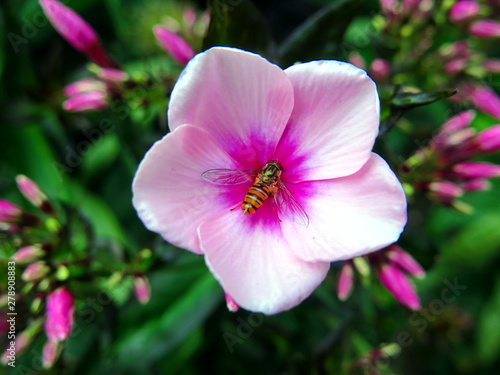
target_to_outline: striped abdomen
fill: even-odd
[[[268,184],[264,184],[260,182],[256,181],[252,187],[248,191],[243,202],[242,207],[244,214],[252,214],[261,206],[264,201],[270,197],[275,193],[277,189],[272,185]]]

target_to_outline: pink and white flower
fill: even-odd
[[[406,199],[399,181],[383,159],[371,152],[379,127],[379,100],[374,82],[361,70],[350,64],[336,61],[317,61],[292,66],[284,71],[257,55],[236,49],[216,47],[196,56],[190,61],[173,90],[168,115],[171,132],[152,146],[141,163],[133,183],[134,205],[145,225],[175,245],[204,256],[210,270],[237,305],[249,310],[273,314],[293,307],[309,296],[325,277],[332,261],[349,259],[378,250],[396,241],[406,222]],[[250,185],[216,185],[201,179],[201,173],[213,168],[260,169],[270,160],[279,160],[283,168],[282,181],[309,215],[309,225],[305,227],[293,222],[278,219],[270,198],[253,214],[245,215],[239,208]]]

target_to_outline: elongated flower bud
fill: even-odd
[[[381,8],[384,13],[395,13],[397,9],[398,5],[398,1],[396,0],[380,0],[380,4]]]
[[[478,3],[474,1],[466,0],[456,2],[450,10],[450,20],[457,24],[465,24],[471,21],[476,18],[479,12],[480,7]]]
[[[44,212],[51,215],[55,213],[55,211],[52,205],[46,195],[41,189],[34,181],[23,175],[16,176],[16,181],[19,188],[22,193],[33,205],[37,207]]]
[[[478,144],[480,149],[485,152],[494,152],[500,150],[500,123],[487,129],[478,134],[476,138]]]
[[[412,12],[420,3],[423,0],[402,0],[402,8],[404,13],[408,14]]]
[[[359,53],[355,52],[351,52],[349,55],[349,62],[357,67],[361,69],[366,69],[366,64],[364,59]]]
[[[2,364],[6,364],[9,362],[15,361],[16,356],[17,356],[24,352],[31,343],[33,341],[34,337],[30,335],[26,332],[21,332],[16,338],[13,345],[10,344],[10,340],[5,352],[2,354],[1,361]]]
[[[439,201],[444,204],[448,205],[452,203],[454,199],[463,195],[463,190],[458,186],[448,181],[440,181],[436,182],[433,182],[429,184],[428,188],[431,194]]]
[[[94,79],[82,79],[72,83],[68,85],[64,88],[64,94],[69,97],[77,95],[84,92],[97,91],[105,91],[106,85],[102,82],[98,80]]]
[[[475,106],[480,110],[488,114],[497,119],[500,119],[500,98],[495,92],[490,89],[486,87],[477,87],[472,90],[470,95],[470,99]]]
[[[474,179],[479,178],[491,178],[500,176],[500,165],[493,164],[484,162],[463,162],[457,164],[453,166],[452,170],[456,176],[460,178],[470,178]]]
[[[153,29],[153,33],[154,33],[161,46],[171,55],[173,59],[183,65],[185,65],[196,55],[193,49],[186,40],[177,34],[165,27],[160,25],[156,25]]]
[[[0,200],[0,222],[4,222],[13,221],[21,217],[22,213],[23,212],[21,208],[14,204],[8,201],[4,200]]]
[[[467,64],[469,60],[468,58],[464,58],[460,57],[462,58],[457,58],[450,61],[446,63],[444,69],[445,69],[445,73],[449,75],[454,75],[464,71],[467,66]]]
[[[491,186],[491,184],[489,180],[485,179],[471,179],[473,180],[469,180],[464,183],[464,190],[468,192],[489,190]]]
[[[391,69],[390,63],[386,60],[382,59],[374,59],[370,67],[370,74],[373,79],[377,81],[383,81],[389,76]]]
[[[183,14],[183,19],[186,24],[191,28],[193,28],[195,23],[197,19],[197,15],[195,11],[192,7],[188,7],[184,9]]]
[[[43,348],[43,354],[42,352],[43,362],[43,366],[46,370],[47,369],[53,366],[53,365],[56,361],[61,353],[62,347],[61,343],[57,341],[53,341],[49,340],[45,344]]]
[[[11,259],[19,263],[23,264],[30,263],[37,260],[45,254],[44,250],[43,250],[41,245],[30,245],[32,246],[27,246],[20,249],[13,255],[12,255]]]
[[[476,36],[483,38],[496,38],[500,37],[500,22],[493,20],[487,19],[483,19],[485,20],[480,20],[473,23],[469,29],[470,33]]]
[[[441,128],[440,134],[448,134],[446,135],[452,134],[469,126],[474,118],[476,114],[474,110],[467,110],[469,111],[462,112],[454,116],[444,123]]]
[[[413,310],[417,310],[420,309],[420,300],[413,285],[406,275],[396,266],[389,264],[382,264],[379,273],[379,278],[381,282],[394,296],[397,300],[407,307]]]
[[[61,287],[50,293],[47,299],[46,317],[45,324],[45,332],[50,341],[57,342],[66,340],[70,336],[74,322],[74,298],[70,291],[66,287]]]
[[[140,303],[144,304],[148,302],[150,300],[151,294],[150,285],[148,279],[145,275],[138,275],[134,276],[134,290],[136,297]]]
[[[120,69],[107,68],[103,68],[98,71],[97,74],[103,81],[115,83],[120,83],[125,81],[129,79],[129,77],[127,73]]]
[[[340,300],[343,301],[347,299],[350,295],[352,291],[353,284],[354,278],[353,268],[350,262],[345,262],[341,270],[337,287],[337,293]]]
[[[500,71],[500,59],[489,59],[485,61],[484,61],[483,65],[485,69],[486,69],[490,72],[495,73],[499,73]]]
[[[43,261],[36,261],[28,266],[25,270],[21,276],[22,279],[27,282],[36,281],[40,280],[46,276],[50,271],[50,267]]]
[[[103,67],[118,67],[116,63],[110,59],[102,46],[97,33],[81,16],[71,9],[56,0],[39,0],[44,12],[54,27],[60,34],[64,38],[77,50],[88,56],[90,60]]]
[[[470,53],[469,45],[468,41],[459,41],[448,45],[446,45],[440,49],[440,55],[445,58],[449,59],[459,57],[469,57]]]
[[[78,112],[95,111],[102,110],[108,107],[108,99],[105,91],[94,91],[84,92],[77,95],[71,97],[63,102],[63,108],[68,111],[73,112]]]
[[[239,310],[239,306],[236,302],[232,297],[232,296],[227,293],[225,293],[226,303],[228,310],[232,312],[235,312]]]
[[[386,254],[392,263],[408,273],[417,277],[425,277],[425,271],[421,265],[408,253],[398,246],[392,244]]]

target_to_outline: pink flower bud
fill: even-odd
[[[82,79],[77,81],[70,84],[64,88],[64,94],[69,97],[85,92],[94,91],[105,91],[106,85],[102,82],[98,80],[94,79]]]
[[[239,310],[239,306],[236,302],[232,297],[232,296],[227,293],[225,293],[226,303],[228,310],[232,312],[235,312]]]
[[[466,67],[469,60],[468,58],[456,58],[446,63],[444,69],[446,74],[450,75],[454,75],[459,73],[465,70]]]
[[[68,111],[73,112],[95,111],[102,110],[108,107],[107,95],[104,91],[94,91],[84,92],[77,95],[71,97],[63,102],[63,108]]]
[[[463,190],[458,186],[448,181],[440,181],[436,182],[433,182],[428,185],[428,189],[433,196],[443,204],[451,204],[455,198],[463,195]]]
[[[350,295],[352,291],[353,283],[354,279],[354,275],[352,266],[350,262],[345,262],[341,270],[337,287],[337,292],[338,296],[341,301],[345,301]]]
[[[50,293],[47,299],[45,330],[46,334],[50,341],[55,342],[64,341],[70,336],[74,322],[74,297],[68,289],[64,287],[61,287]]]
[[[60,355],[62,348],[62,347],[61,343],[57,341],[53,341],[49,340],[45,344],[43,348],[43,354],[42,352],[43,362],[43,367],[46,369],[51,368]]]
[[[402,8],[404,13],[408,14],[412,12],[420,3],[423,0],[402,0]]]
[[[183,65],[185,65],[196,55],[193,49],[187,42],[187,41],[177,34],[171,31],[167,28],[161,25],[157,25],[153,27],[153,32],[163,48],[171,55],[173,59]]]
[[[393,245],[388,248],[388,250],[386,254],[392,263],[408,273],[417,277],[425,277],[425,271],[421,265],[408,253],[399,247],[400,246]]]
[[[487,129],[481,132],[477,135],[476,140],[478,144],[480,149],[485,152],[494,152],[500,150],[500,123]]]
[[[355,66],[361,69],[366,69],[366,64],[364,59],[359,53],[355,52],[351,52],[349,55],[349,62]]]
[[[0,200],[0,222],[13,221],[20,217],[22,214],[22,209],[16,205],[8,201],[4,200]]]
[[[444,143],[445,143],[446,146],[463,146],[461,147],[467,146],[470,141],[474,138],[476,134],[475,130],[471,128],[469,128],[461,130],[449,135]]]
[[[390,63],[386,60],[376,58],[378,59],[373,60],[373,61],[370,67],[370,74],[373,79],[377,81],[383,81],[389,76],[391,69]]]
[[[394,297],[404,305],[413,310],[417,310],[420,309],[420,301],[413,285],[406,275],[396,266],[389,264],[382,264],[379,270],[379,278],[381,282],[394,296]]]
[[[21,192],[33,205],[37,207],[44,212],[50,214],[54,214],[55,210],[45,194],[38,185],[34,181],[23,175],[17,175],[16,178],[17,185]]]
[[[74,11],[56,0],[39,0],[44,12],[56,30],[77,50],[85,54],[93,61],[97,64],[103,67],[118,67],[116,63],[109,58],[101,44],[98,36],[94,29]]]
[[[32,246],[27,246],[20,249],[13,255],[12,255],[11,259],[16,262],[23,264],[30,263],[37,260],[45,254],[44,250],[43,250],[41,245],[30,245]]]
[[[150,286],[148,279],[145,275],[138,275],[134,276],[134,292],[139,302],[143,304],[147,303],[150,299],[151,295],[151,291]]]
[[[485,19],[474,22],[471,26],[469,30],[471,34],[475,35],[482,38],[495,38],[500,37],[500,22],[493,20]]]
[[[468,0],[459,1],[453,5],[450,11],[450,20],[455,23],[460,24],[464,24],[469,22],[476,18],[479,12],[480,7],[477,2]]]
[[[202,13],[201,20],[202,24],[205,26],[205,30],[209,28],[211,18],[210,16],[210,12],[208,11],[206,11]]]
[[[469,111],[462,112],[454,116],[444,123],[441,128],[440,134],[450,135],[469,126],[473,120],[476,114],[473,110],[467,110]]]
[[[447,58],[465,57],[469,57],[470,53],[468,41],[459,41],[449,45],[447,45],[439,50],[442,57]]]
[[[197,16],[195,10],[191,7],[187,7],[183,12],[183,18],[185,23],[191,28],[193,28],[195,23],[197,19]]]
[[[500,165],[493,164],[484,162],[464,162],[456,164],[452,167],[452,171],[453,171],[456,177],[463,178],[469,178],[473,179],[480,178],[491,178],[500,176]]]
[[[3,354],[1,358],[1,363],[6,364],[11,361],[10,357],[14,358],[24,352],[31,343],[34,337],[27,331],[23,331],[23,332],[19,334],[16,338],[14,342],[14,349],[10,344],[10,340],[5,352]]]
[[[489,180],[485,179],[470,179],[472,180],[468,180],[462,185],[464,186],[464,190],[468,192],[489,190],[491,186],[491,184]]]
[[[435,8],[434,0],[413,0],[418,5],[414,6],[414,12],[411,12],[411,17],[415,20],[420,22],[428,18],[432,13]]]
[[[500,59],[487,59],[483,64],[483,65],[489,72],[496,73],[500,73]]]
[[[500,119],[500,98],[495,92],[490,89],[486,87],[477,87],[472,90],[470,95],[470,99],[475,106],[480,110],[484,112],[497,119]]]
[[[7,321],[8,317],[7,313],[4,311],[0,311],[0,335],[3,337],[5,333],[7,333],[10,327],[10,323]]]
[[[21,276],[22,279],[27,282],[37,281],[40,280],[46,276],[50,271],[50,267],[43,261],[36,261],[28,266],[25,270]]]
[[[103,68],[98,71],[97,74],[101,79],[107,82],[117,83],[121,83],[129,79],[129,77],[127,73],[120,69],[107,68]]]
[[[398,5],[399,4],[397,0],[380,0],[380,2],[381,8],[384,13],[391,14],[397,13],[397,9]]]

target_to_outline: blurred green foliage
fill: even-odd
[[[14,176],[23,173],[38,182],[51,199],[79,208],[96,233],[97,257],[105,262],[118,258],[130,263],[142,248],[152,249],[154,262],[148,270],[153,296],[145,306],[131,298],[132,280],[107,273],[98,285],[89,285],[84,280],[74,285],[76,296],[92,295],[77,301],[76,326],[58,365],[46,374],[255,374],[449,374],[497,374],[500,367],[500,184],[496,181],[491,191],[466,195],[464,200],[476,210],[468,216],[432,204],[424,197],[416,195],[410,203],[409,223],[400,243],[429,271],[426,278],[416,282],[423,304],[422,312],[411,312],[398,304],[373,276],[358,280],[354,294],[344,303],[338,300],[335,290],[340,266],[335,264],[326,280],[310,298],[294,309],[272,317],[243,311],[231,313],[225,308],[223,292],[206,267],[202,258],[172,246],[144,228],[131,204],[131,182],[139,162],[149,146],[167,132],[165,121],[166,99],[156,106],[117,107],[88,115],[68,113],[61,108],[63,86],[87,75],[85,58],[70,47],[43,18],[37,0],[5,0],[0,6],[0,73],[3,82],[0,92],[0,196],[32,211],[15,187]],[[369,60],[380,55],[402,65],[405,57],[397,54],[411,48],[411,43],[400,48],[394,40],[392,48],[380,44],[370,22],[379,15],[377,2],[373,1],[208,1],[215,14],[202,47],[222,44],[236,46],[259,52],[285,67],[297,61],[324,58],[347,60],[349,52],[357,51]],[[81,14],[99,32],[107,49],[131,72],[153,72],[158,70],[174,76],[182,70],[158,46],[150,29],[167,15],[179,19],[185,6],[205,6],[185,2],[163,1],[71,0],[66,3]],[[449,116],[460,109],[444,100],[406,113],[404,125],[393,128],[376,148],[395,168],[428,139]],[[394,341],[402,350],[371,369],[355,370],[353,363],[375,348]],[[18,360],[16,369],[0,369],[13,374],[41,373],[39,358],[44,339],[40,337]],[[399,79],[432,91],[451,89],[429,81],[424,67],[411,76],[403,71]],[[5,269],[8,258],[16,249],[0,236],[0,266]],[[479,115],[474,124],[479,130],[495,123],[489,116]],[[296,28],[281,44],[270,39],[281,30]],[[464,286],[449,295],[450,283]],[[488,76],[498,89],[499,75]],[[436,35],[448,43],[456,36]],[[112,125],[107,133],[100,128],[102,122]],[[489,161],[500,162],[498,154]],[[298,15],[293,6],[305,11]]]

